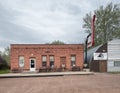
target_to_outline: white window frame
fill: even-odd
[[[20,68],[24,67],[25,60],[24,56],[19,56],[19,67],[22,67]]]
[[[76,55],[71,55],[71,66],[76,66]],[[73,63],[74,63],[74,64],[73,65]]]

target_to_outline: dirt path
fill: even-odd
[[[114,74],[100,73],[96,73],[93,75],[81,75],[69,76],[51,77],[42,77],[24,78],[0,78],[0,93],[120,93],[120,74]]]

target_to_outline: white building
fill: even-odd
[[[114,39],[116,40],[109,41],[108,44],[108,54],[107,67],[107,72],[120,72],[120,39]]]

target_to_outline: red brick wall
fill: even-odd
[[[55,65],[58,69],[60,66],[60,57],[66,57],[66,68],[69,69],[71,68],[71,55],[76,55],[76,64],[78,67],[79,65],[81,69],[83,68],[84,56],[84,46],[81,44],[72,44],[58,45],[36,44],[11,44],[11,53],[10,58],[11,66],[11,70],[15,68],[19,68],[19,56],[24,56],[25,60],[25,65],[23,69],[28,70],[30,69],[30,61],[29,63],[30,58],[35,58],[36,60],[36,69],[40,69],[38,68],[42,67],[42,55],[46,55],[47,57],[47,66],[49,66],[49,57],[50,55],[54,55],[55,63]]]

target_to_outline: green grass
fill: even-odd
[[[0,70],[0,74],[3,74],[10,73],[10,70],[6,69],[8,70]]]

